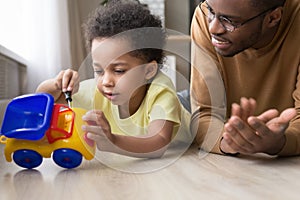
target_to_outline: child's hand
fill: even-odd
[[[42,92],[51,94],[53,96],[56,103],[66,103],[65,96],[64,94],[63,96],[63,92],[70,91],[74,94],[78,92],[80,79],[79,78],[78,72],[74,71],[75,70],[67,69],[69,70],[64,70],[59,73],[55,78],[49,79],[44,81],[37,87],[36,92]]]
[[[77,92],[79,88],[79,77],[78,72],[71,69],[61,71],[56,77],[55,80],[55,84],[58,90],[63,91],[61,92],[72,91],[73,94]]]
[[[99,150],[109,151],[113,149],[114,147],[113,143],[114,141],[114,136],[111,132],[111,130],[110,125],[105,116],[103,112],[98,110],[92,110],[94,111],[89,111],[81,118],[89,124],[87,126],[83,125],[82,129],[87,132],[87,137],[95,141]]]

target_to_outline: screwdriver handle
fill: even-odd
[[[64,91],[65,98],[67,102],[72,102],[71,93],[71,91],[66,91],[65,93]]]

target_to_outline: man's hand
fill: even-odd
[[[256,105],[255,100],[242,98],[240,105],[236,104],[232,105],[232,116],[225,125],[224,129],[223,138],[221,142],[220,147],[223,152],[230,153],[236,153],[238,152],[243,154],[264,153],[274,155],[278,153],[283,147],[285,143],[285,137],[284,133],[291,119],[293,119],[296,115],[295,109],[291,108],[285,110],[279,115],[278,111],[274,109],[271,109],[265,112],[258,116],[251,116],[254,112]]]

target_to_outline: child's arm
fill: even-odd
[[[70,91],[72,91],[72,95],[78,91],[79,85],[79,77],[78,72],[74,71],[75,70],[67,69],[69,70],[64,70],[59,73],[55,78],[46,80],[39,85],[36,90],[36,92],[42,92],[51,94],[53,96],[56,103],[61,103],[65,104],[66,102],[63,92]]]
[[[155,120],[149,124],[148,129],[148,134],[145,136],[137,136],[139,137],[121,135],[113,134],[111,132],[110,126],[104,115],[101,111],[90,111],[85,115],[83,119],[88,122],[89,126],[83,126],[83,130],[88,132],[88,137],[93,140],[97,143],[97,148],[102,151],[112,152],[128,156],[137,157],[146,157],[150,158],[157,157],[161,157],[167,149],[168,145],[171,141],[173,130],[174,123],[170,121],[162,120]]]

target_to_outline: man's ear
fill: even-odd
[[[268,27],[271,28],[279,24],[282,17],[283,9],[283,7],[279,7],[275,9],[268,15],[267,14],[267,19]]]
[[[153,61],[151,62],[147,64],[146,63],[145,72],[145,76],[146,74],[145,78],[148,80],[152,79],[157,73],[158,69],[158,65],[156,61]]]

